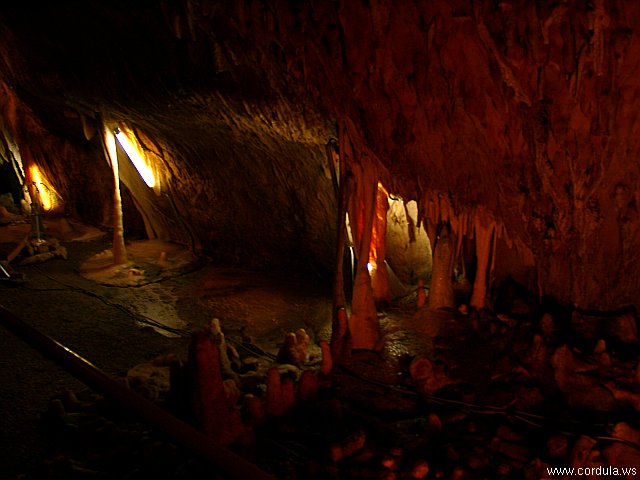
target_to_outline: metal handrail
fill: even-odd
[[[212,439],[112,378],[87,360],[55,340],[28,324],[0,305],[0,323],[15,335],[49,359],[53,361],[91,388],[134,413],[153,427],[163,431],[179,444],[212,464],[224,475],[231,479],[244,480],[274,480],[275,478],[222,445],[215,444]]]

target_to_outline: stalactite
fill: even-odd
[[[489,273],[490,259],[492,252],[492,244],[495,243],[495,222],[491,219],[483,212],[476,212],[474,223],[474,229],[477,265],[470,305],[478,310],[486,307],[487,298],[487,278]]]
[[[191,386],[191,407],[204,433],[212,438],[215,442],[226,445],[237,439],[244,429],[239,411],[234,408],[234,402],[227,398],[221,371],[219,349],[215,341],[208,331],[204,330],[194,335],[189,348],[189,376],[192,381]]]
[[[486,25],[481,21],[476,24],[479,37],[484,46],[492,55],[494,60],[498,67],[503,81],[512,88],[517,100],[522,103],[528,106],[532,104],[531,100],[522,85],[514,71],[504,57],[499,47],[494,40]]]
[[[425,229],[432,247],[432,269],[428,300],[428,308],[435,309],[449,307],[455,307],[455,298],[453,288],[453,272],[456,256],[460,248],[460,244],[457,240],[459,231],[464,231],[464,224],[456,213],[448,198],[441,194],[428,190],[424,195],[423,206]]]
[[[17,116],[18,108],[18,101],[13,91],[9,86],[2,82],[3,97],[0,101],[2,101],[2,121],[8,128],[12,136],[16,137],[18,130]]]
[[[371,273],[371,277],[374,299],[377,302],[389,302],[391,299],[391,295],[389,283],[389,275],[385,259],[386,255],[387,212],[389,207],[388,194],[384,188],[379,182],[376,197],[376,209],[373,224],[372,238],[369,255],[370,261],[372,265]]]
[[[433,267],[428,302],[429,309],[435,309],[449,307],[455,307],[455,300],[452,281],[454,260],[454,253],[456,242],[455,235],[452,231],[449,223],[442,223],[439,227],[439,231],[434,241],[433,256]]]
[[[489,268],[487,273],[488,285],[490,287],[496,267],[496,261],[497,257],[496,253],[498,244],[498,240],[505,234],[504,224],[500,223],[499,224],[493,219],[494,225],[494,231],[491,251],[490,256],[491,260]]]
[[[119,179],[116,140],[111,128],[104,124],[103,127],[103,139],[108,159],[112,167],[114,182],[114,187],[113,206],[114,210],[113,217],[113,259],[114,265],[126,264],[128,260],[124,239],[124,234],[122,208],[122,202],[120,192],[120,183]]]
[[[351,154],[351,148],[343,127],[341,125],[339,139],[339,150],[340,154],[339,169],[339,182],[336,178],[338,190],[338,215],[336,257],[333,286],[333,306],[331,350],[334,361],[339,362],[345,349],[344,345],[348,331],[348,321],[346,311],[346,300],[344,286],[344,278],[343,261],[347,239],[346,222],[346,213],[350,184],[347,180],[346,173],[346,163]]]
[[[428,219],[423,220],[425,225],[425,230],[429,239],[430,243],[432,247],[432,252],[435,247],[436,240],[437,236],[437,231],[438,221],[434,222]]]
[[[80,117],[84,136],[87,141],[91,140],[95,135],[95,127],[93,121],[93,119],[89,118],[85,115],[80,114]]]
[[[469,215],[469,212],[465,210],[459,213],[457,217],[457,225],[453,229],[456,234],[457,238],[456,248],[454,254],[457,259],[461,256],[464,240],[472,229],[472,225],[471,227],[470,224],[471,219]]]
[[[346,177],[346,169],[347,147],[340,144],[340,152],[342,156],[339,162],[339,181],[336,177],[334,187],[337,187],[338,213],[336,256],[333,287],[333,304],[334,326],[337,319],[337,313],[340,309],[344,309],[346,305],[346,301],[344,287],[344,280],[343,261],[347,234],[346,229],[346,208],[348,189]],[[333,162],[331,156],[328,161]],[[344,141],[341,135],[341,142],[345,142]]]
[[[409,243],[414,243],[416,240],[416,231],[419,227],[419,221],[417,226],[415,225],[413,219],[408,210],[407,202],[403,202],[403,207],[405,212],[405,216],[407,220],[407,229],[408,233]]]
[[[352,299],[352,310],[349,322],[349,330],[351,335],[352,347],[356,349],[373,349],[377,348],[380,336],[379,327],[368,265],[377,195],[378,175],[374,161],[362,156],[361,162],[352,164],[352,171],[354,175],[356,187],[350,198],[350,219],[353,219],[352,232],[356,249],[357,263]]]

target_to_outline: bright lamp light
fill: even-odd
[[[153,188],[155,185],[155,178],[152,169],[147,164],[142,151],[134,142],[121,129],[115,129],[115,136],[119,143],[130,159],[138,172],[148,187]]]

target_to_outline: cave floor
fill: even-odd
[[[98,231],[78,224],[72,225],[76,238],[57,222],[45,222],[48,234],[60,238],[68,253],[68,259],[55,258],[39,263],[19,265],[24,256],[18,256],[8,269],[24,275],[24,282],[16,285],[6,282],[0,284],[0,305],[116,378],[124,377],[133,366],[170,354],[186,360],[190,335],[217,317],[229,342],[238,346],[251,345],[271,357],[275,356],[286,333],[303,327],[311,337],[309,352],[311,363],[319,361],[320,353],[317,341],[330,339],[331,309],[330,289],[317,281],[215,266],[212,262],[194,262],[174,271],[169,275],[157,275],[136,286],[106,285],[87,278],[84,272],[88,260],[100,258],[110,246],[110,237]],[[41,461],[50,446],[41,431],[41,418],[52,398],[64,391],[81,391],[85,386],[7,331],[3,329],[0,338],[4,358],[0,389],[0,431],[2,435],[0,454],[1,475],[8,476],[28,470]],[[389,341],[385,351],[389,360],[407,353],[413,347],[420,349],[425,346],[392,321],[385,322]],[[5,258],[31,230],[30,224],[18,222],[0,228],[0,257]]]
[[[312,411],[295,412],[264,428],[269,434],[245,453],[280,478],[418,478],[427,462],[432,470],[425,478],[536,478],[548,462],[566,466],[578,454],[607,453],[607,461],[640,462],[640,456],[625,450],[617,456],[605,449],[623,444],[599,439],[611,438],[611,426],[622,421],[638,426],[637,413],[626,408],[610,408],[596,412],[585,408],[569,409],[557,390],[532,379],[531,340],[535,322],[531,314],[514,318],[489,314],[464,315],[454,309],[441,311],[415,310],[415,295],[395,301],[378,314],[386,346],[379,352],[356,352],[335,369],[323,388],[326,401]],[[25,276],[25,281],[17,286],[0,285],[0,304],[117,379],[125,377],[132,367],[174,354],[185,360],[191,335],[217,318],[229,342],[244,356],[243,348],[272,362],[286,334],[303,327],[311,338],[308,367],[317,367],[321,356],[317,343],[330,337],[331,309],[330,289],[319,281],[216,266],[214,261],[193,263],[134,287],[107,286],[81,276],[82,263],[109,248],[109,237],[81,231],[80,241],[62,240],[69,259],[55,258],[42,263],[13,267]],[[82,384],[2,328],[0,338],[3,361],[0,379],[0,478],[14,478],[21,472],[37,472],[28,478],[145,478],[146,473],[96,476],[96,471],[75,465],[70,477],[69,461],[54,475],[56,441],[42,429],[52,399],[67,391],[78,392],[79,399],[90,395]],[[579,364],[589,375],[583,384],[570,385],[578,398],[610,398],[610,392],[598,391],[593,360]],[[638,358],[630,355],[606,369],[605,379],[628,377]],[[4,257],[24,234],[0,227],[0,256]],[[195,468],[173,478],[199,478]],[[325,461],[339,451],[345,456],[337,464]],[[366,431],[366,449],[358,443],[361,431]],[[148,455],[152,464],[162,465],[156,453]],[[416,364],[415,359],[429,359],[426,363]],[[338,414],[334,400],[339,398]]]
[[[181,270],[174,270],[171,275],[160,276],[145,284],[133,287],[107,286],[85,278],[80,272],[86,260],[98,256],[110,247],[109,238],[94,231],[81,230],[78,241],[62,242],[68,253],[68,259],[57,258],[29,265],[19,265],[20,256],[10,267],[24,276],[25,282],[15,285],[5,282],[0,285],[0,305],[116,378],[122,377],[134,366],[171,353],[186,360],[190,334],[206,326],[214,318],[220,319],[221,326],[230,341],[254,345],[270,355],[275,355],[286,332],[304,327],[313,338],[328,338],[330,325],[330,299],[325,288],[314,282],[223,267],[203,262],[188,264]],[[0,388],[0,430],[2,437],[0,444],[0,476],[25,470],[44,455],[46,444],[40,432],[39,419],[51,398],[62,391],[83,389],[81,383],[41,356],[3,328],[0,340],[4,358]],[[4,258],[30,230],[29,224],[18,223],[0,228],[0,257]],[[309,353],[320,354],[316,345]]]

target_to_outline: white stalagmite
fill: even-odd
[[[112,129],[103,123],[103,137],[105,146],[112,169],[114,180],[114,194],[113,203],[114,207],[113,218],[113,259],[114,265],[119,265],[126,264],[128,260],[124,239],[123,230],[123,225],[122,204],[120,190],[120,186],[116,142]]]

